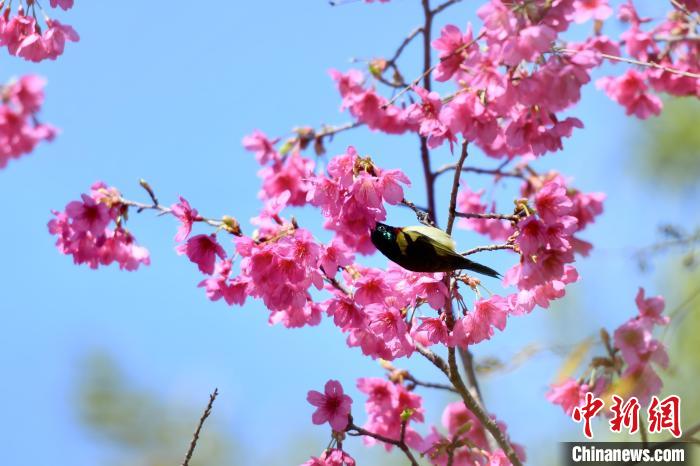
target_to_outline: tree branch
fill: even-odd
[[[487,169],[475,167],[462,167],[462,172],[470,172],[480,174],[484,174],[497,176],[502,177],[511,177],[523,179],[525,178],[521,172],[517,171],[505,172],[498,169]],[[446,164],[436,170],[433,174],[436,178],[442,174],[452,170],[456,170],[456,164]]]
[[[408,446],[407,446],[403,437],[405,436],[405,421],[402,425],[402,429],[401,440],[395,440],[390,438],[367,430],[356,425],[351,421],[345,431],[350,435],[355,436],[367,436],[375,439],[387,444],[395,446],[402,450],[410,462],[411,466],[420,466],[418,462]]]
[[[209,397],[209,401],[200,419],[191,441],[187,452],[185,458],[181,464],[181,466],[188,466],[191,458],[196,447],[203,424],[210,414],[212,410],[213,404],[218,394],[218,390],[216,387]]]
[[[507,243],[506,244],[494,245],[476,247],[466,251],[459,254],[466,256],[474,254],[479,252],[500,250],[509,249],[517,252],[517,247],[515,244]]]
[[[412,383],[417,386],[421,386],[427,388],[431,388],[449,391],[456,393],[458,392],[451,385],[429,382],[424,382],[418,380],[409,373],[404,375],[404,379]]]
[[[522,466],[522,463],[518,457],[509,441],[499,427],[494,419],[490,417],[472,395],[465,385],[459,374],[457,366],[454,346],[448,349],[448,363],[450,371],[450,379],[460,395],[465,405],[479,420],[483,426],[491,435],[500,448],[503,450],[513,466]]]
[[[407,45],[412,41],[415,37],[423,32],[423,26],[414,29],[409,34],[402,42],[395,52],[393,56],[387,62],[387,66],[395,66],[398,59]]]
[[[448,219],[446,232],[451,235],[456,213],[456,203],[461,173],[462,168],[468,156],[468,141],[465,139],[462,144],[461,154],[456,166],[450,198],[450,201],[448,213]]]
[[[137,208],[138,214],[145,210],[154,210],[164,214],[169,214],[173,215],[171,208],[160,204],[151,187],[145,180],[141,179],[139,183],[147,192],[152,201],[152,204],[148,204],[130,200],[120,197],[118,202],[124,206]],[[225,217],[221,220],[216,220],[200,216],[194,221],[202,222],[237,236],[241,236],[241,231],[238,223],[233,217]]]
[[[423,81],[429,83],[429,76],[438,65],[434,65],[424,69],[423,73],[406,86],[388,102],[381,107],[383,108],[387,108],[394,103],[405,93],[414,86],[418,85],[422,79]],[[485,30],[468,43],[458,48],[450,54],[440,58],[440,62],[445,61],[457,55],[477,42],[485,35]],[[430,37],[429,31],[424,33],[424,36]],[[423,86],[430,91],[429,87]],[[430,15],[432,21],[432,14],[431,16]]]
[[[440,5],[437,6],[432,12],[433,16],[438,14],[447,8],[453,5],[462,1],[463,0],[449,0],[444,3]]]
[[[622,62],[636,65],[658,69],[674,74],[695,79],[700,79],[700,74],[685,71],[664,66],[654,62],[647,62],[629,58],[617,56],[599,52],[598,55],[603,58],[612,61]],[[580,52],[579,50],[567,49],[563,48],[554,50],[557,52],[568,54],[576,54]]]
[[[505,220],[513,222],[516,222],[522,219],[524,217],[517,215],[502,214],[494,213],[473,213],[453,212],[456,217],[466,218],[487,219],[492,219]]]

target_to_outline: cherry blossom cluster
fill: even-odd
[[[56,129],[48,124],[43,124],[38,121],[37,115],[44,101],[44,80],[34,75],[26,75],[19,79],[0,87],[2,102],[0,106],[0,169],[5,167],[9,160],[20,157],[32,151],[39,142],[52,140],[56,133]]]
[[[615,393],[623,390],[630,396],[634,396],[642,403],[646,403],[661,391],[662,382],[654,366],[667,367],[668,357],[664,345],[653,336],[654,327],[668,324],[670,318],[662,315],[665,305],[664,299],[660,296],[646,298],[644,290],[640,287],[635,300],[638,314],[619,326],[615,331],[611,342],[607,333],[603,332],[604,344],[609,355],[604,358],[595,358],[591,365],[592,373],[579,379],[569,378],[552,386],[546,396],[549,401],[561,406],[568,416],[584,402],[587,392],[591,392],[596,396],[606,393]]]
[[[685,9],[675,9],[661,21],[653,22],[651,18],[641,17],[631,0],[625,3],[619,8],[617,18],[628,26],[617,43],[611,41],[609,45],[614,55],[619,55],[619,48],[623,46],[630,57],[641,62],[650,62],[659,66],[640,69],[629,69],[619,76],[601,78],[595,83],[612,99],[624,107],[627,114],[643,118],[660,114],[662,107],[662,101],[655,93],[665,93],[675,96],[700,96],[699,76],[700,70],[700,47],[697,40],[698,17],[692,14],[700,13],[697,2],[690,0],[679,2]]]
[[[129,270],[149,262],[147,250],[137,246],[124,226],[129,208],[149,209],[173,216],[178,222],[175,251],[196,265],[203,276],[199,284],[210,300],[243,306],[249,297],[261,300],[269,312],[269,322],[291,328],[318,324],[325,314],[343,334],[347,344],[374,359],[389,361],[416,354],[424,356],[445,374],[463,400],[446,406],[442,418],[443,430],[433,425],[425,436],[415,426],[425,420],[422,397],[413,391],[418,383],[402,376],[359,379],[357,388],[366,395],[366,421],[361,428],[352,421],[352,401],[337,380],[328,381],[323,392],[309,391],[307,399],[316,409],[311,422],[330,425],[333,439],[328,449],[304,465],[355,466],[355,461],[342,447],[346,435],[361,435],[366,443],[401,449],[414,466],[413,450],[437,466],[518,464],[526,458],[523,449],[508,440],[506,425],[483,408],[455,379],[462,377],[454,366],[457,349],[464,352],[504,330],[509,317],[529,314],[537,306],[546,308],[579,278],[574,262],[593,248],[579,236],[603,211],[604,194],[579,191],[559,172],[538,173],[530,166],[539,156],[562,149],[565,138],[584,125],[570,111],[605,60],[629,62],[621,75],[600,78],[596,84],[631,115],[644,118],[662,111],[658,93],[698,96],[698,43],[695,38],[700,2],[681,0],[668,17],[656,23],[640,16],[631,0],[614,10],[606,0],[489,0],[476,11],[482,27],[446,25],[430,43],[440,60],[412,82],[404,82],[395,59],[370,62],[370,75],[393,88],[393,97],[385,97],[360,70],[330,71],[342,99],[341,107],[353,117],[345,129],[361,125],[386,134],[416,133],[421,139],[421,153],[430,204],[438,171],[431,170],[431,150],[464,142],[452,192],[448,233],[457,215],[459,228],[474,231],[497,243],[466,252],[508,249],[513,260],[502,282],[504,290],[483,295],[480,279],[464,274],[414,273],[391,263],[385,268],[367,267],[359,259],[376,251],[368,235],[377,222],[386,221],[389,209],[410,206],[422,223],[435,214],[435,204],[423,211],[405,197],[410,181],[402,170],[383,168],[351,146],[335,157],[324,157],[323,138],[336,133],[326,128],[318,133],[307,127],[294,129],[296,136],[283,142],[256,130],[241,141],[259,163],[261,209],[245,234],[234,218],[207,219],[184,198],[169,207],[160,205],[149,186],[142,184],[154,203],[143,204],[125,200],[117,190],[98,183],[81,200],[69,203],[48,225],[60,251],[94,268],[114,262]],[[645,298],[642,289],[637,297],[638,315],[618,328],[605,342],[609,357],[597,359],[592,376],[555,385],[547,396],[570,414],[588,390],[600,394],[621,381],[632,381],[636,395],[644,400],[661,389],[656,367],[668,364],[665,349],[651,334],[655,326],[666,324],[661,297]],[[512,213],[498,214],[497,204],[459,178],[478,155],[467,158],[467,147],[478,148],[489,157],[502,159],[497,170],[480,170],[498,183],[508,164],[518,164],[510,176],[522,181]],[[49,33],[25,30],[25,38],[14,40],[16,55],[37,59]],[[24,90],[7,94],[6,106],[27,116],[38,110],[39,94]],[[317,208],[326,234],[324,241],[315,237],[310,226],[288,215],[290,207]],[[592,34],[579,42],[569,42],[562,36],[573,24],[591,24]],[[627,29],[617,40],[604,35],[607,21],[620,19]],[[11,45],[5,37],[11,21],[27,17],[23,13],[4,24],[3,44]],[[69,40],[73,31],[47,19]],[[51,6],[71,7],[72,1],[52,0]],[[317,158],[304,153],[313,140]],[[205,224],[206,232],[192,233],[196,223]],[[434,348],[447,348],[447,363]],[[431,87],[431,75],[441,86],[439,93]],[[392,79],[383,76],[388,69],[395,71]],[[474,293],[474,299],[465,299],[465,291]]]
[[[52,211],[54,217],[48,224],[49,232],[57,237],[56,246],[62,254],[71,255],[75,264],[86,264],[94,269],[101,265],[105,266],[116,262],[120,269],[135,270],[141,265],[150,265],[150,260],[148,251],[136,243],[133,236],[125,227],[128,209],[121,201],[121,194],[115,188],[109,187],[102,182],[93,184],[89,193],[81,195],[81,199],[69,202],[63,212]]]
[[[426,138],[430,147],[437,147],[446,140],[452,144],[459,135],[475,143],[490,156],[511,158],[517,155],[538,155],[562,149],[562,139],[571,135],[574,128],[584,127],[578,118],[560,115],[580,100],[581,88],[591,81],[591,72],[606,59],[622,59],[620,49],[623,44],[631,60],[653,65],[628,68],[621,76],[600,78],[596,84],[614,100],[624,106],[628,114],[643,118],[659,114],[663,103],[655,93],[666,93],[677,96],[699,95],[700,61],[697,33],[698,17],[689,13],[698,11],[694,2],[683,2],[689,11],[673,10],[665,20],[646,28],[651,19],[640,17],[631,0],[621,5],[617,17],[630,27],[616,41],[602,33],[602,23],[612,17],[613,10],[606,0],[587,1],[563,0],[535,2],[491,0],[478,9],[478,15],[483,22],[483,28],[475,38],[470,24],[464,32],[456,25],[446,25],[432,44],[440,59],[433,74],[437,81],[454,81],[458,89],[447,96],[413,85],[420,102],[402,108],[378,94],[372,86],[365,85],[362,71],[332,72],[342,98],[342,105],[358,122],[392,135],[414,130]],[[599,22],[593,35],[582,42],[568,42],[560,36],[572,22],[583,23],[590,20]]]
[[[342,98],[341,110],[347,109],[357,121],[366,125],[371,129],[389,134],[401,134],[418,128],[408,118],[408,112],[404,109],[394,105],[390,105],[388,99],[378,94],[375,88],[371,86],[365,86],[365,79],[362,72],[358,70],[351,70],[346,73],[342,73],[336,70],[331,70],[330,75],[335,82]]]
[[[0,45],[6,46],[10,54],[35,62],[39,62],[46,59],[54,60],[59,56],[63,54],[66,42],[79,42],[79,36],[73,28],[49,17],[47,12],[43,10],[35,0],[26,0],[26,10],[22,1],[17,1],[17,8],[13,15],[11,9],[12,1],[6,6],[0,19]],[[53,8],[61,7],[64,11],[70,9],[73,5],[73,0],[51,0],[49,5]],[[45,23],[43,28],[38,21],[37,10],[43,15]],[[2,1],[0,5],[0,11],[6,2]]]
[[[438,466],[445,466],[449,464],[456,466],[481,465],[486,464],[490,466],[506,466],[511,463],[501,449],[492,450],[487,439],[487,434],[480,422],[471,411],[466,408],[462,402],[452,402],[447,405],[443,411],[441,420],[443,428],[447,430],[447,434],[442,434],[435,426],[431,426],[431,432],[423,440],[422,453],[430,460],[431,464]],[[519,444],[512,444],[520,460],[525,461],[526,457],[524,449]],[[507,431],[505,424],[499,421],[499,426],[503,432]],[[452,455],[452,462],[448,459]]]
[[[289,148],[279,151],[274,148],[279,139],[270,140],[262,131],[256,131],[243,138],[243,147],[255,154],[256,159],[263,167],[258,174],[263,181],[259,197],[266,202],[276,198],[288,191],[288,196],[283,205],[302,206],[306,203],[307,194],[310,189],[310,182],[314,169],[314,161],[300,155],[300,147],[298,143]]]
[[[425,422],[421,396],[417,394],[400,378],[390,380],[379,378],[360,378],[357,383],[358,389],[367,396],[365,404],[366,421],[360,429],[354,425],[351,410],[353,400],[345,394],[339,381],[329,379],[322,393],[313,390],[308,392],[307,401],[316,408],[312,416],[312,423],[319,425],[328,423],[332,429],[336,448],[330,448],[320,456],[306,462],[301,466],[354,465],[354,460],[342,448],[343,432],[364,434],[364,442],[368,445],[382,444],[388,452],[399,444],[414,449],[436,466],[445,466],[449,464],[460,466],[478,465],[503,466],[510,464],[502,449],[493,450],[488,440],[488,434],[475,415],[460,402],[449,403],[442,413],[442,424],[448,434],[443,434],[433,425],[428,435],[423,436],[413,428],[411,424]],[[521,446],[513,444],[518,456],[524,462],[526,454]],[[505,423],[497,422],[503,433],[507,431]]]
[[[325,227],[335,232],[337,237],[349,248],[364,254],[376,251],[369,238],[369,232],[376,222],[386,220],[386,210],[383,202],[392,205],[399,204],[404,198],[402,185],[411,185],[408,177],[400,170],[382,170],[368,157],[359,156],[354,147],[349,147],[346,152],[331,159],[327,165],[328,176],[320,175],[311,179],[311,186],[307,198],[312,205],[319,207],[326,220]]]
[[[575,260],[575,253],[586,255],[592,246],[574,236],[601,214],[604,195],[600,193],[583,193],[569,187],[563,177],[553,172],[542,176],[530,176],[522,186],[520,199],[516,208],[516,220],[508,221],[496,218],[465,218],[460,221],[459,226],[488,236],[496,241],[509,240],[520,254],[519,262],[506,272],[504,280],[505,285],[514,285],[519,291],[505,296],[494,295],[486,299],[477,299],[471,312],[466,313],[458,319],[451,334],[447,333],[447,328],[435,319],[430,321],[435,331],[439,330],[445,339],[439,342],[460,346],[475,344],[492,337],[495,329],[503,330],[508,316],[529,314],[536,306],[547,308],[551,301],[565,296],[565,286],[578,280],[578,273],[572,264]],[[493,210],[481,201],[482,191],[474,192],[467,186],[463,186],[457,204],[460,211],[478,214]]]
[[[517,234],[515,241],[521,254],[519,263],[506,272],[504,283],[515,285],[520,291],[513,297],[514,314],[527,314],[537,305],[546,308],[551,300],[563,297],[565,285],[577,281],[578,275],[572,264],[575,259],[574,254],[587,255],[591,247],[589,243],[581,240],[574,235],[584,229],[603,211],[602,202],[605,196],[601,193],[585,193],[569,188],[564,178],[554,172],[543,177],[531,178],[523,187],[521,193],[523,197],[533,199],[534,215],[530,215],[516,223]]]

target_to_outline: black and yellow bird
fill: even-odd
[[[402,227],[394,227],[377,222],[371,233],[371,240],[377,249],[389,259],[407,270],[418,272],[447,272],[464,269],[499,279],[501,274],[490,268],[472,261],[461,255],[457,252],[455,243],[451,236],[444,231],[437,228],[423,225]]]

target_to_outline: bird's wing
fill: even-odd
[[[456,245],[451,236],[444,231],[437,228],[422,225],[420,226],[411,226],[402,228],[401,232],[408,238],[408,240],[400,235],[397,236],[398,244],[404,254],[409,242],[429,242],[439,254],[441,251],[445,255],[456,254]]]

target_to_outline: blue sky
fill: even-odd
[[[173,252],[174,221],[145,213],[131,218],[130,228],[151,253],[152,265],[135,273],[78,267],[56,251],[46,228],[50,209],[61,209],[98,179],[120,188],[127,198],[145,199],[136,181],[147,178],[163,202],[171,202],[181,193],[206,216],[234,215],[244,223],[257,213],[257,164],[240,146],[242,136],[258,127],[270,135],[285,135],[295,125],[340,124],[349,119],[338,111],[339,99],[326,70],[349,68],[349,58],[390,55],[403,37],[419,23],[418,2],[401,0],[379,5],[351,4],[334,8],[320,0],[294,2],[209,2],[180,8],[153,1],[125,7],[112,2],[78,1],[74,10],[56,16],[75,27],[82,37],[56,62],[35,65],[2,55],[3,78],[34,71],[48,78],[47,97],[41,118],[61,128],[60,137],[0,172],[0,205],[4,227],[0,229],[3,335],[0,339],[0,363],[5,379],[1,386],[3,455],[8,465],[95,465],[105,446],[83,432],[76,418],[72,397],[81,356],[97,347],[112,352],[136,381],[163,394],[166,399],[183,399],[199,405],[215,385],[221,390],[214,415],[254,450],[252,460],[262,461],[270,443],[284,445],[306,430],[325,437],[325,430],[311,426],[305,391],[320,388],[328,378],[340,379],[354,397],[357,412],[362,402],[353,385],[357,377],[382,374],[376,363],[345,347],[343,336],[331,325],[295,330],[267,326],[267,312],[260,303],[249,301],[243,309],[210,303],[196,286],[200,278],[196,268]],[[689,204],[670,202],[648,186],[640,185],[629,173],[632,127],[620,108],[590,86],[584,94],[584,102],[573,112],[587,127],[565,142],[565,151],[547,156],[537,167],[557,166],[584,191],[607,191],[606,213],[583,236],[597,245],[591,257],[579,263],[582,282],[570,288],[573,298],[551,310],[537,310],[530,316],[509,321],[507,331],[475,349],[476,355],[507,357],[531,342],[569,342],[585,331],[621,323],[634,312],[633,299],[638,285],[660,294],[652,275],[640,275],[629,251],[652,241],[659,222],[688,223],[682,215]],[[513,439],[527,446],[575,435],[578,430],[542,397],[560,362],[549,354],[532,360],[519,370],[484,381],[489,408],[509,424]],[[423,198],[416,137],[388,137],[362,129],[339,135],[328,149],[332,156],[351,144],[386,168],[403,168],[415,182],[407,196],[419,204]],[[425,379],[440,380],[440,374],[416,357],[398,363]],[[471,16],[471,1],[452,8],[446,16],[462,27]],[[411,77],[417,68],[418,49],[407,49],[406,74]],[[439,419],[442,394],[425,397],[434,419]],[[442,220],[447,210],[447,176],[438,188]],[[507,267],[507,254],[479,257],[499,269]],[[454,160],[444,147],[434,153],[434,166]],[[389,220],[397,224],[412,220],[406,211],[390,211]],[[477,238],[461,232],[456,239],[466,248]],[[485,158],[477,151],[469,159],[477,164]],[[382,266],[384,258],[371,258],[368,263]],[[314,212],[298,214],[312,221]],[[486,180],[466,179],[477,186]]]

